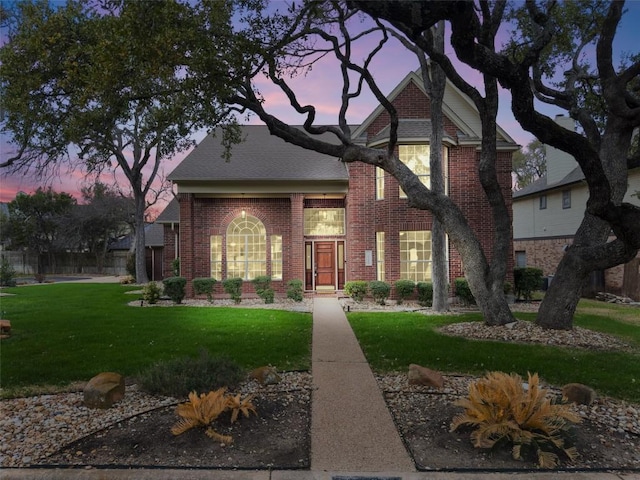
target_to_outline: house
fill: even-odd
[[[161,281],[165,276],[164,271],[164,225],[157,223],[147,223],[145,226],[145,251],[146,267],[148,278],[153,281]],[[126,262],[131,250],[131,246],[134,236],[130,233],[109,244],[109,250],[112,254],[114,258],[114,263],[118,265],[118,274],[124,274],[126,271]],[[171,270],[166,274],[171,276]]]
[[[307,292],[341,291],[346,281],[379,279],[392,283],[399,279],[431,281],[431,232],[433,216],[428,212],[410,208],[396,180],[381,169],[359,162],[346,164],[337,159],[292,145],[270,134],[265,125],[244,125],[242,129],[244,141],[233,147],[231,161],[222,159],[223,148],[219,138],[209,134],[167,177],[177,186],[177,198],[156,220],[165,227],[165,252],[165,273],[176,255],[180,257],[181,275],[189,279],[203,277],[252,279],[259,275],[271,275],[276,293],[284,294],[288,280],[301,279]],[[475,105],[449,82],[444,99],[445,134],[443,143],[447,192],[464,211],[489,257],[494,230],[490,209],[476,174],[481,142],[481,123]],[[419,74],[412,72],[387,96],[399,113],[398,154],[425,182],[429,183],[430,107]],[[389,142],[389,115],[379,106],[362,123],[352,128],[354,138],[371,147],[383,147]],[[506,202],[511,206],[511,155],[519,146],[499,128],[498,170]],[[465,273],[458,251],[448,246],[449,277],[451,281]],[[245,282],[245,293],[253,293],[253,287]]]
[[[546,175],[513,194],[513,225],[515,258],[516,266],[533,266],[542,269],[544,277],[552,276],[564,253],[567,246],[573,244],[573,238],[583,218],[589,193],[582,171],[573,157],[564,152],[546,145],[547,167]],[[626,264],[603,271],[593,272],[588,290],[624,294],[640,301],[640,293],[637,289],[637,280],[633,281],[633,288],[624,288],[625,268],[627,278],[638,276],[638,258]],[[623,201],[640,206],[640,200],[633,193],[640,191],[640,163],[631,161],[628,166],[628,189]],[[567,129],[575,129],[575,121],[569,117],[558,115],[555,121]]]

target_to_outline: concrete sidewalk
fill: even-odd
[[[414,465],[405,448],[371,370],[337,299],[320,297],[314,300],[312,355],[312,370],[314,389],[312,401],[311,454],[311,471],[382,472],[398,471],[405,472],[415,471]]]

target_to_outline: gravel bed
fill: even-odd
[[[22,467],[42,463],[46,458],[72,442],[130,418],[162,407],[174,405],[187,399],[179,400],[171,397],[151,396],[139,390],[136,385],[127,385],[125,398],[108,410],[92,409],[83,406],[83,392],[73,392],[4,400],[0,402],[0,467]],[[244,394],[263,392],[267,393],[305,391],[311,391],[311,375],[307,373],[295,372],[281,374],[282,381],[276,385],[262,386],[254,381],[246,381],[235,392]]]
[[[488,326],[481,322],[467,322],[451,324],[441,327],[438,331],[443,334],[481,340],[492,340],[522,343],[535,343],[547,345],[567,346],[579,348],[606,350],[636,351],[638,349],[614,336],[574,326],[573,330],[552,330],[544,329],[531,322],[525,321],[517,321],[503,326]]]

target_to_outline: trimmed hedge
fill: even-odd
[[[271,276],[259,276],[252,280],[256,293],[262,298],[265,304],[270,304],[274,303],[274,292],[271,286]]]
[[[394,285],[397,298],[398,305],[402,304],[404,300],[408,299],[413,295],[416,290],[416,284],[411,280],[397,280]]]
[[[466,279],[462,277],[455,279],[455,288],[456,294],[461,300],[464,304],[469,305],[474,305],[476,302],[474,297],[469,287],[468,283]]]
[[[368,286],[371,293],[375,301],[380,305],[385,305],[391,291],[391,287],[388,283],[381,281],[374,280],[376,281],[370,281]]]
[[[182,277],[169,277],[163,280],[164,288],[164,292],[174,303],[179,304],[181,303],[185,296],[186,278]]]
[[[418,301],[419,305],[426,307],[431,307],[433,304],[433,284],[430,282],[418,282],[416,287],[417,291]]]
[[[368,285],[366,281],[350,281],[345,283],[344,288],[344,292],[358,302],[361,302],[367,294]]]
[[[218,281],[214,278],[206,277],[208,278],[194,278],[193,283],[194,291],[196,295],[206,295],[209,302],[212,303],[213,301],[213,296],[212,296],[215,285]]]
[[[243,279],[239,277],[234,277],[232,278],[228,278],[222,281],[224,291],[229,294],[232,300],[238,305],[241,301],[242,291]]]
[[[515,294],[517,298],[524,298],[524,300],[529,301],[532,299],[532,293],[540,288],[543,273],[541,269],[533,267],[519,267],[514,269]]]
[[[304,297],[303,292],[303,284],[302,280],[298,279],[292,279],[287,282],[287,298],[291,299],[297,302],[301,302]]]

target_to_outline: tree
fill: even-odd
[[[487,323],[502,324],[512,322],[513,318],[503,292],[507,261],[510,254],[510,219],[497,176],[495,161],[497,157],[496,142],[497,82],[486,77],[487,98],[482,98],[475,88],[472,92],[484,111],[482,156],[479,168],[479,177],[491,205],[496,228],[491,264],[487,259],[478,239],[461,210],[449,197],[426,187],[412,171],[399,160],[394,152],[397,142],[398,114],[380,90],[368,67],[376,54],[381,51],[388,38],[387,29],[378,21],[374,27],[351,32],[347,23],[358,13],[345,8],[345,4],[337,1],[325,2],[309,2],[299,9],[294,9],[290,22],[284,21],[284,34],[272,41],[275,50],[266,52],[263,58],[265,74],[286,94],[291,105],[299,113],[305,116],[304,131],[287,125],[266,110],[259,95],[248,81],[232,100],[243,108],[255,112],[268,127],[271,133],[299,146],[340,158],[345,162],[362,162],[382,168],[397,179],[409,200],[409,206],[430,211],[445,228],[451,240],[462,257],[473,293]],[[314,126],[315,108],[309,105],[301,105],[284,77],[314,64],[315,59],[333,54],[339,62],[342,79],[342,101],[337,126]],[[352,138],[346,115],[350,102],[360,94],[364,85],[368,87],[389,116],[391,129],[389,145],[382,149],[365,147]],[[374,47],[359,65],[353,58],[354,43],[375,33],[380,35]],[[422,38],[431,38],[426,28],[417,36],[409,37],[421,49],[428,51],[430,43]],[[483,41],[492,43],[496,33],[491,30],[491,24],[488,20]],[[338,140],[338,144],[320,140],[317,135],[332,133]],[[492,13],[487,7],[484,13],[490,17]]]
[[[0,60],[3,66],[0,77],[5,115],[4,130],[10,133],[17,152],[0,165],[13,171],[49,172],[64,162],[94,173],[119,167],[128,181],[135,203],[136,280],[141,284],[147,281],[144,252],[144,228],[146,201],[165,159],[193,145],[190,133],[204,125],[233,124],[234,119],[221,100],[234,86],[233,78],[250,55],[248,46],[239,46],[230,21],[235,12],[232,1],[204,1],[196,5],[168,0],[98,0],[91,2],[72,0],[57,8],[46,0],[17,2],[7,44],[0,51]],[[208,74],[196,78],[191,72],[204,67]]]
[[[521,189],[537,180],[546,174],[546,147],[539,140],[535,139],[527,144],[526,149],[522,149],[514,153],[513,158],[513,171],[516,176],[516,189]]]
[[[95,257],[98,272],[102,272],[109,245],[109,241],[122,235],[129,231],[129,224],[134,213],[134,198],[122,196],[106,185],[98,181],[92,185],[81,190],[84,204],[77,207],[74,214],[75,224],[78,231],[78,241]]]
[[[25,248],[37,255],[37,275],[45,275],[44,254],[49,255],[49,264],[51,264],[51,254],[65,247],[65,237],[72,209],[76,202],[72,196],[64,192],[60,193],[54,192],[50,187],[44,191],[41,187],[32,195],[21,192],[8,205],[8,225],[10,248],[16,249]]]
[[[478,41],[482,30],[478,11],[473,2],[371,2],[352,0],[348,4],[380,20],[384,19],[415,41],[438,21],[445,20],[451,25],[451,43],[458,59],[486,75],[496,78],[511,92],[513,112],[519,123],[542,142],[571,154],[581,166],[590,191],[585,218],[576,235],[576,242],[568,250],[557,270],[553,283],[538,313],[537,323],[547,328],[570,329],[583,283],[592,270],[609,268],[632,259],[640,247],[640,208],[622,202],[626,181],[626,165],[621,165],[629,149],[633,130],[640,125],[640,101],[638,93],[639,54],[631,55],[618,69],[614,65],[612,45],[625,2],[550,2],[539,5],[531,0],[515,14],[522,20],[517,31],[523,34],[505,52]],[[570,112],[581,125],[583,133],[566,130],[536,109],[534,99],[543,99]],[[592,71],[580,61],[585,60],[584,47],[595,43],[595,66]],[[566,63],[565,79],[553,79],[553,73]],[[506,20],[502,15],[489,19],[496,29]],[[616,238],[608,243],[606,239],[612,229]]]

